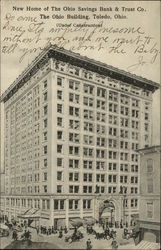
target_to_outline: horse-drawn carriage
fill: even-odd
[[[136,234],[136,232],[134,228],[133,228],[129,230],[126,228],[125,228],[123,232],[122,238],[124,239],[128,239],[127,240],[131,238],[135,238]]]
[[[77,241],[78,241],[83,238],[83,233],[78,230],[71,235],[65,237],[65,241],[71,243]]]

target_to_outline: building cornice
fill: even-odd
[[[148,90],[153,92],[159,88],[160,88],[160,84],[142,77],[125,71],[95,60],[67,50],[59,47],[55,45],[50,45],[45,48],[20,75],[1,96],[1,101],[5,102],[20,88],[46,63],[50,58],[54,58],[59,61],[59,60],[72,65],[83,68],[107,77],[111,77],[112,78],[137,87]]]
[[[154,153],[158,152],[156,153],[160,153],[161,151],[161,146],[159,145],[155,145],[153,146],[147,147],[140,149],[136,150],[138,153],[139,151],[139,153],[144,155],[145,154]]]

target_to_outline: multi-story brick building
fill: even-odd
[[[141,153],[140,162],[140,167],[141,165],[140,172],[140,202],[139,219],[139,223],[141,230],[141,239],[146,241],[155,242],[159,243],[160,241],[160,169],[161,157],[160,159],[161,153],[161,146],[153,146],[145,148],[144,148],[137,151]]]
[[[151,144],[152,106],[152,93],[159,87],[157,83],[90,59],[54,46],[50,46],[43,51],[3,94],[1,99],[4,103],[5,117],[5,195],[2,199],[3,212],[10,217],[22,214],[30,208],[38,210],[40,223],[54,225],[64,222],[68,226],[70,218],[85,218],[94,217],[98,219],[104,208],[109,209],[108,219],[130,222],[133,215],[138,214],[139,205],[138,201],[139,191],[139,159],[137,149]]]

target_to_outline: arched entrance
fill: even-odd
[[[99,210],[99,219],[101,223],[102,221],[102,223],[107,225],[111,227],[115,224],[116,224],[117,220],[116,222],[116,210],[115,206],[113,202],[109,200],[107,200],[103,201],[100,205]]]

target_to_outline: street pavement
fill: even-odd
[[[90,239],[92,244],[92,249],[111,249],[111,244],[112,240],[100,239],[102,240],[95,239],[95,235],[89,235],[86,233],[86,229],[84,227],[83,232],[84,238],[79,241],[71,243],[67,242],[65,242],[65,236],[67,236],[63,234],[63,238],[58,238],[58,234],[47,235],[41,234],[37,234],[36,230],[33,228],[28,228],[31,233],[32,238],[30,239],[34,242],[44,242],[53,244],[57,246],[61,249],[86,249],[86,242],[89,238]],[[117,231],[117,236],[116,240],[117,240],[119,246],[118,249],[135,249],[135,247],[133,239],[128,240],[123,240],[122,237],[123,229],[116,229]],[[12,233],[7,237],[2,237],[0,240],[1,246],[0,248],[3,249],[9,245],[13,240],[12,239]],[[22,232],[17,234],[19,239],[20,239]],[[70,230],[70,235],[72,235],[73,231],[74,230]]]

